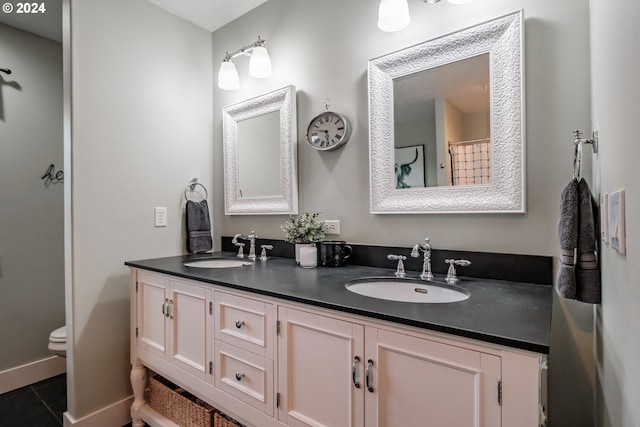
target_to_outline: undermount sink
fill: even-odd
[[[237,267],[248,266],[253,263],[246,261],[238,259],[214,258],[208,258],[206,259],[202,259],[185,262],[182,264],[187,267],[202,268],[232,268]]]
[[[421,303],[448,303],[466,300],[471,295],[464,289],[456,286],[445,284],[436,284],[432,282],[427,282],[419,280],[396,278],[364,278],[348,281],[345,286],[347,290],[365,296],[380,299],[395,301]]]

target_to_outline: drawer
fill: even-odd
[[[216,358],[215,363],[215,376],[214,383],[217,388],[267,414],[273,416],[274,411],[273,396],[274,392],[273,379],[273,361],[267,359],[220,341],[216,340],[215,345]]]
[[[215,292],[216,314],[215,338],[222,341],[269,359],[273,360],[273,346],[275,322],[273,305],[257,300],[221,292]]]

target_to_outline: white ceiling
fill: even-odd
[[[171,13],[180,17],[212,32],[241,16],[268,0],[147,0]]]
[[[241,16],[268,0],[147,0],[165,10],[212,32]],[[34,14],[0,13],[0,23],[39,35],[46,38],[61,42],[62,38],[62,0],[45,0],[46,13]]]

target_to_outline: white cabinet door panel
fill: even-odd
[[[167,326],[165,314],[168,307],[168,280],[154,275],[143,274],[139,274],[137,283],[138,289],[137,296],[137,313],[138,321],[137,326],[139,347],[161,356],[164,356],[166,349],[166,344]]]
[[[367,368],[371,371],[369,385],[373,391],[367,389],[365,393],[366,420],[368,426],[439,427],[500,427],[500,409],[497,392],[500,378],[500,358],[466,349],[384,330],[366,327]],[[487,390],[495,390],[495,394],[488,395]]]
[[[362,388],[356,388],[352,381],[352,371],[355,357],[363,358],[363,350],[364,326],[284,307],[279,307],[278,316],[281,323],[280,337],[278,345],[279,387],[281,398],[279,412],[279,420],[292,427],[324,426],[359,427],[364,426],[363,399]],[[357,369],[363,372],[361,362]]]
[[[171,330],[171,363],[199,378],[206,381],[208,377],[208,361],[210,360],[207,347],[209,332],[207,290],[201,287],[194,286],[181,282],[171,281],[171,305],[170,310]]]

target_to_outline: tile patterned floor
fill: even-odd
[[[57,376],[1,395],[0,396],[0,427],[58,427],[63,425],[62,415],[66,408],[66,374]]]
[[[58,427],[63,426],[63,414],[67,409],[66,394],[66,373],[58,376],[0,395],[0,427]],[[122,427],[131,427],[130,423]]]

